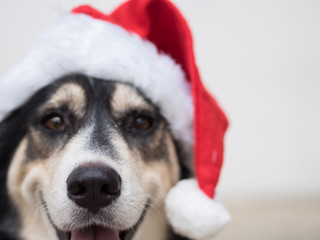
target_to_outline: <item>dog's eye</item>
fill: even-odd
[[[63,129],[65,125],[63,117],[56,113],[53,113],[43,118],[43,120],[41,122],[42,125],[46,128],[50,130],[61,130]]]
[[[146,131],[152,128],[154,124],[154,120],[153,118],[146,115],[139,114],[135,116],[134,115],[136,114],[133,114],[133,116],[131,116],[125,119],[124,123],[125,129],[129,132],[136,133],[139,131],[144,132],[142,131]]]
[[[144,116],[139,116],[137,117],[136,117],[134,121],[134,125],[133,125],[135,129],[140,130],[147,130],[151,128],[153,123],[152,119],[150,117]]]

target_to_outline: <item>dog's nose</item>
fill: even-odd
[[[78,205],[89,210],[93,213],[95,213],[100,209],[108,205],[120,195],[121,187],[121,179],[118,173],[113,169],[105,165],[93,165],[91,166],[81,166],[72,171],[67,180],[67,191],[68,197],[72,200]]]

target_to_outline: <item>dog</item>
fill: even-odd
[[[5,240],[163,240],[212,239],[230,219],[229,213],[215,197],[215,193],[223,161],[223,138],[228,122],[221,108],[203,85],[196,64],[192,46],[191,32],[183,16],[171,2],[166,0],[130,0],[122,4],[110,14],[105,14],[88,5],[79,6],[63,16],[45,32],[31,51],[10,71],[0,79],[0,239]]]
[[[193,174],[182,163],[180,155],[180,146],[174,138],[166,118],[159,112],[159,107],[150,100],[142,90],[129,83],[124,83],[108,79],[100,79],[76,73],[61,77],[39,90],[20,107],[12,112],[1,122],[0,129],[1,187],[1,200],[0,239],[51,240],[103,239],[122,240],[178,240],[187,239],[173,233],[166,220],[164,209],[164,199],[169,190],[179,180]]]

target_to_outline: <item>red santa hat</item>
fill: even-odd
[[[167,0],[131,0],[120,5],[115,11],[108,15],[102,13],[89,6],[81,6],[72,10],[72,14],[65,15],[45,34],[41,40],[21,62],[0,80],[0,122],[10,112],[18,107],[36,91],[59,77],[69,73],[78,72],[101,78],[130,82],[140,88],[159,106],[162,113],[168,120],[174,136],[183,146],[186,165],[195,170],[196,179],[181,180],[169,193],[166,200],[166,209],[167,217],[175,232],[192,239],[210,239],[229,221],[230,217],[228,213],[215,197],[215,191],[218,181],[223,160],[223,137],[228,124],[225,115],[215,100],[207,91],[203,85],[195,61],[191,32],[185,20],[177,8]]]

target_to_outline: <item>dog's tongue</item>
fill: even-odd
[[[119,232],[115,230],[112,230],[96,226],[92,226],[92,227],[82,229],[74,230],[71,231],[71,240],[120,240],[119,237]]]

